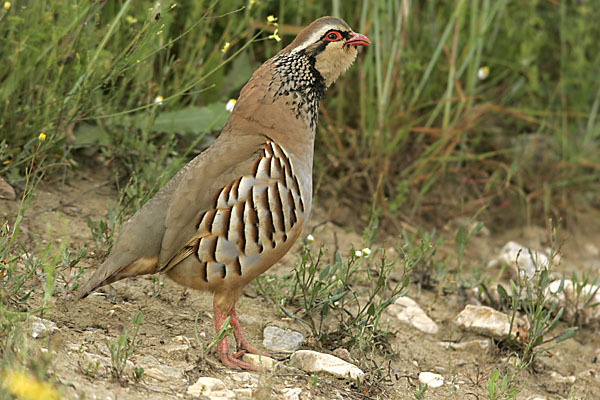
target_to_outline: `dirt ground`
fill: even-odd
[[[273,371],[258,373],[239,372],[225,368],[212,356],[201,358],[201,350],[197,344],[194,319],[198,311],[198,337],[207,342],[214,334],[210,295],[185,289],[166,279],[159,296],[153,295],[157,285],[148,276],[116,283],[77,303],[58,292],[51,300],[51,307],[42,316],[56,323],[58,329],[48,338],[29,340],[31,350],[51,354],[49,367],[65,399],[164,399],[191,398],[185,390],[201,376],[218,377],[231,390],[235,390],[237,398],[283,398],[286,388],[301,388],[300,399],[413,399],[417,388],[419,372],[430,371],[442,375],[446,381],[442,387],[427,389],[426,399],[485,399],[487,377],[493,368],[503,369],[508,363],[507,356],[494,343],[486,349],[471,347],[461,350],[445,349],[440,341],[464,342],[484,337],[462,331],[456,324],[456,316],[471,300],[463,294],[445,294],[411,287],[409,294],[441,328],[436,335],[424,334],[410,326],[398,323],[392,347],[397,353],[389,366],[387,379],[376,387],[357,388],[353,383],[320,374],[315,382],[306,373],[288,366],[284,355],[274,355],[283,360],[283,366]],[[41,183],[23,221],[21,238],[32,249],[41,249],[51,239],[67,241],[73,252],[86,245],[90,251],[83,261],[86,278],[99,260],[93,253],[94,246],[87,220],[105,218],[109,202],[116,204],[117,194],[111,185],[98,185],[109,178],[108,173],[85,171],[65,182]],[[522,387],[517,399],[597,398],[600,388],[600,370],[597,361],[600,343],[596,328],[584,327],[572,339],[559,344],[545,357],[540,357],[534,367],[519,377]],[[131,357],[132,364],[143,366],[146,373],[138,383],[131,380],[125,388],[112,378],[110,372],[101,367],[93,374],[84,374],[82,370],[98,357],[110,357],[106,343],[115,341],[126,327],[131,327],[132,314],[143,312],[144,322],[139,333],[139,345]],[[297,330],[309,339],[309,333],[304,326],[277,313],[272,303],[264,299],[251,284],[239,300],[238,307],[241,322],[250,341],[262,349],[262,329],[270,325]],[[473,237],[466,248],[467,268],[485,265],[509,239],[541,250],[545,247],[547,234],[544,228],[517,226],[510,230],[499,232],[490,226],[491,234]],[[562,271],[583,270],[591,265],[600,268],[599,255],[589,254],[589,243],[599,246],[600,228],[591,226],[577,231],[570,227],[563,251]],[[329,213],[317,206],[310,223],[316,243],[324,243],[331,257],[335,242],[344,255],[351,247],[362,248],[361,235],[327,221]],[[44,277],[41,271],[31,281],[32,294],[28,306],[31,311],[42,303]],[[294,267],[298,253],[297,248],[267,273],[280,275]],[[453,228],[439,229],[447,236],[445,252],[453,252]],[[10,213],[15,211],[19,201],[0,201],[0,208]],[[315,348],[314,341],[306,340],[302,348],[331,353],[334,349]],[[55,210],[40,212],[66,203]],[[385,246],[398,240],[392,237]]]

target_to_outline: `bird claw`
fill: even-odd
[[[249,344],[242,331],[234,306],[227,315],[230,317],[230,324],[233,328],[233,332],[237,347],[237,353],[230,355],[227,348],[227,338],[225,337],[218,343],[216,351],[221,362],[226,366],[232,368],[239,368],[249,370],[260,371],[261,368],[238,359],[247,353],[255,354],[269,357],[269,355],[263,352],[261,352]],[[217,305],[213,303],[215,318],[215,327],[217,332],[220,330],[225,319],[225,315]]]
[[[260,367],[242,361],[237,358],[238,354],[244,352],[239,352],[234,355],[231,355],[227,353],[219,353],[219,357],[223,365],[230,368],[239,368],[245,370],[261,371]]]
[[[262,352],[257,349],[249,344],[246,340],[237,343],[237,350],[238,350],[236,354],[240,354],[242,355],[246,353],[254,354],[263,356],[267,357],[271,357],[268,353]]]

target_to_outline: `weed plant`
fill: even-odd
[[[369,248],[353,251],[346,259],[336,252],[332,263],[325,263],[323,249],[316,250],[309,242],[303,246],[299,261],[292,276],[282,278],[260,277],[255,281],[258,291],[273,301],[281,312],[305,325],[319,345],[328,348],[342,347],[346,348],[375,375],[379,372],[377,366],[381,356],[388,357],[392,354],[389,344],[391,331],[383,312],[400,297],[406,294],[411,275],[414,270],[424,270],[434,264],[436,248],[429,240],[432,235],[426,234],[412,242],[399,247],[399,257],[390,261],[382,249],[371,252]]]
[[[137,345],[136,340],[139,329],[144,322],[143,316],[141,312],[136,312],[132,318],[132,330],[131,335],[127,327],[115,342],[106,342],[111,356],[111,372],[114,378],[115,378],[122,384],[126,384],[126,378],[124,374],[127,364]],[[143,369],[138,368],[134,368],[133,373],[133,378],[137,380],[143,375]]]
[[[526,332],[515,339],[511,336],[507,339],[510,345],[517,348],[517,354],[520,360],[519,368],[526,368],[534,361],[535,357],[546,353],[553,345],[547,346],[551,342],[557,343],[572,338],[578,327],[567,328],[559,334],[553,334],[564,312],[564,307],[560,307],[553,296],[562,292],[564,287],[564,277],[560,282],[559,287],[550,291],[551,275],[559,248],[557,240],[558,231],[557,226],[552,224],[551,248],[548,265],[538,265],[533,253],[528,255],[536,267],[536,272],[531,277],[519,269],[515,279],[509,280],[509,293],[501,284],[497,286],[499,296],[508,306],[508,311],[510,318],[510,328],[509,332],[513,332],[519,312],[523,314],[526,321]],[[518,262],[519,254],[516,261]]]
[[[570,290],[563,290],[564,299],[565,319],[573,326],[580,326],[589,324],[594,319],[591,315],[598,315],[597,309],[600,305],[598,298],[598,294],[600,291],[600,285],[598,285],[598,275],[597,277],[591,269],[578,274],[576,270],[572,272],[570,282]]]

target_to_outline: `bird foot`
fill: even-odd
[[[240,356],[246,353],[254,354],[267,357],[271,357],[268,353],[259,351],[259,350],[252,346],[247,342],[245,343],[239,343],[238,346],[238,351],[235,355],[240,354]]]
[[[231,355],[227,353],[219,353],[219,357],[223,365],[230,368],[239,368],[244,370],[261,371],[260,367],[253,365],[238,359],[241,356],[246,352],[242,351],[235,354],[236,355]]]
[[[236,341],[238,351],[232,355],[228,354],[227,340],[226,336],[218,343],[216,351],[219,358],[224,365],[231,368],[238,368],[259,371],[261,368],[238,359],[247,353],[256,354],[268,357],[269,355],[258,350],[249,344],[242,331],[234,306],[227,315],[230,317],[230,324],[233,328],[233,334]],[[215,319],[215,327],[217,332],[220,330],[225,319],[225,315],[221,309],[214,302],[213,304]]]

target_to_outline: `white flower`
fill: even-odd
[[[161,97],[160,95],[155,98],[154,103],[158,105],[162,105],[164,99],[162,95]]]
[[[306,240],[309,244],[310,243],[314,241],[314,236],[311,234],[309,234],[308,236],[307,234]]]
[[[231,99],[227,102],[226,106],[226,110],[230,112],[232,112],[236,104],[236,99]]]
[[[363,256],[363,252],[360,250],[356,250],[354,254],[356,258],[361,258]]]
[[[362,254],[366,257],[368,257],[371,253],[371,249],[369,248],[363,248],[362,250]]]
[[[483,80],[484,80],[488,77],[490,73],[490,68],[487,66],[485,66],[478,69],[477,75],[478,79]]]

